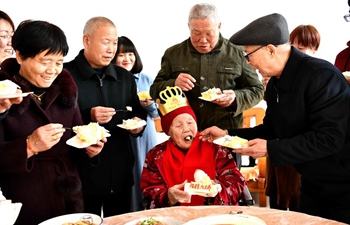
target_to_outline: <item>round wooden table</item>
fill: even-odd
[[[133,220],[147,217],[164,216],[173,218],[180,221],[185,222],[201,217],[207,216],[227,214],[232,211],[243,211],[243,214],[254,216],[264,220],[267,225],[303,225],[307,224],[318,225],[328,225],[345,224],[335,221],[329,220],[319,217],[311,216],[306,214],[289,211],[282,211],[263,207],[247,206],[174,206],[176,207],[171,207],[156,209],[142,211],[130,213],[104,218],[103,225],[122,225]]]

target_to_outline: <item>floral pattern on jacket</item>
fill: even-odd
[[[145,197],[150,203],[150,208],[154,208],[169,207],[168,197],[167,192],[169,188],[164,178],[165,169],[164,171],[163,152],[167,151],[166,146],[166,142],[171,141],[170,139],[158,145],[151,149],[149,153],[147,154],[141,178],[141,189]],[[227,148],[214,144],[213,143],[213,148],[215,160],[216,177],[215,181],[222,185],[222,191],[213,199],[214,205],[238,205],[238,202],[246,184],[243,176],[239,171],[231,154]]]

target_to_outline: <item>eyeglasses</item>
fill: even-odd
[[[2,35],[4,36],[0,36],[0,40],[3,40],[8,41],[12,39],[12,36],[10,35]]]
[[[266,46],[260,46],[260,47],[251,52],[247,54],[244,52],[243,53],[245,58],[249,63],[250,59],[249,61],[249,56],[256,52],[262,48]]]

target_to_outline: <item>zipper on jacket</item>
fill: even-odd
[[[103,79],[105,78],[105,74],[104,73],[100,79],[100,75],[99,77],[98,74],[96,74],[99,80],[100,84],[100,90],[101,98],[103,105],[105,105],[103,93]]]

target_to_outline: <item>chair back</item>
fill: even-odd
[[[251,123],[251,122],[255,120],[255,125],[259,125],[263,123],[263,119],[265,115],[265,109],[260,107],[255,107],[248,109],[243,112],[243,128],[247,128],[255,126]]]
[[[162,132],[163,130],[162,129],[161,122],[161,118],[153,118],[153,122],[154,120],[156,132]]]

